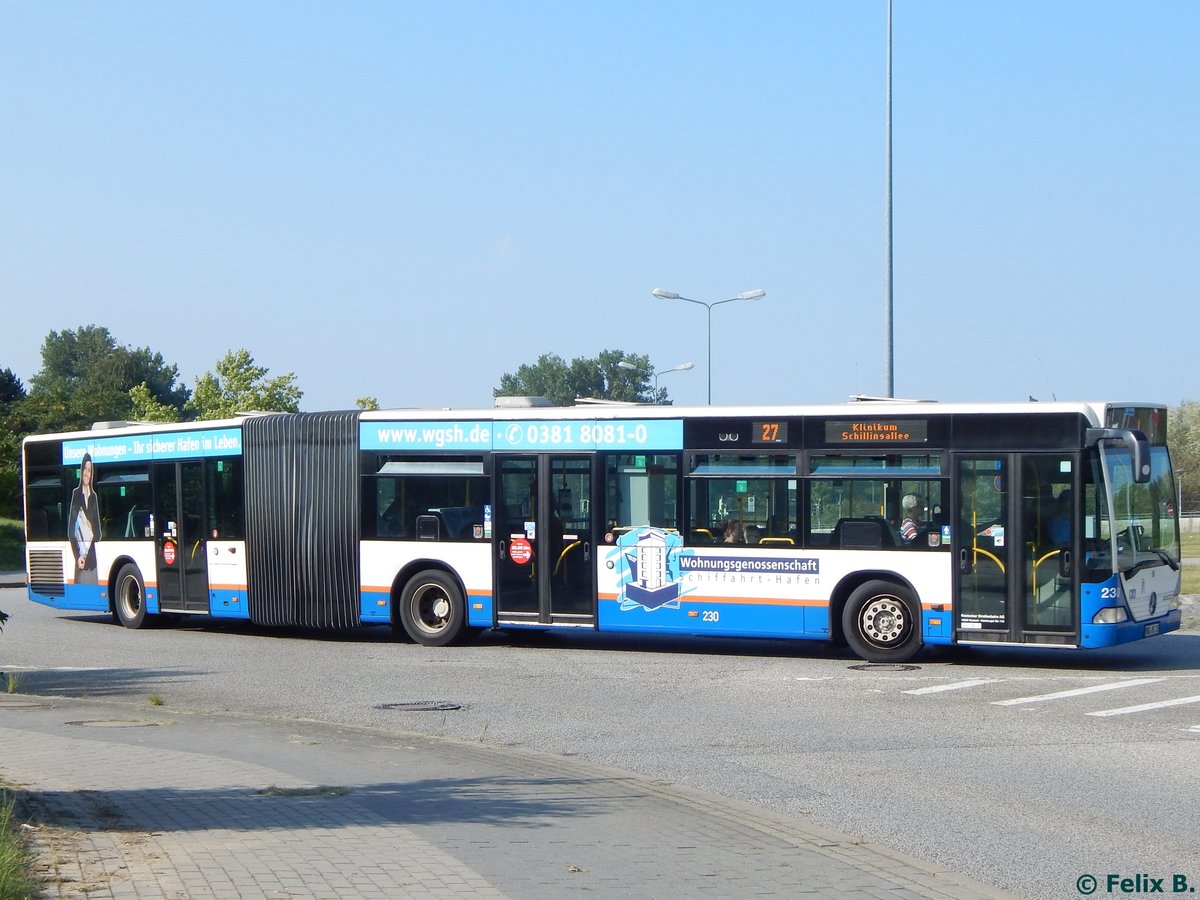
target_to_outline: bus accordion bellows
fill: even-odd
[[[1180,551],[1176,488],[1166,441],[1167,411],[1162,405],[1064,402],[978,405],[875,401],[823,406],[686,408],[645,406],[252,414],[226,420],[163,425],[112,423],[91,431],[27,437],[22,446],[29,599],[60,609],[109,613],[125,627],[138,628],[155,616],[196,614],[270,625],[330,628],[385,624],[423,644],[443,646],[480,629],[557,629],[844,642],[866,661],[908,660],[926,645],[980,644],[1072,648],[1109,647],[1180,628]]]

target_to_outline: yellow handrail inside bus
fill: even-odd
[[[979,547],[978,540],[977,511],[972,508],[972,550],[974,555],[972,561],[972,566],[974,566],[975,558],[980,555],[990,558],[998,567],[1003,575],[1006,571],[1003,561],[999,559],[996,555]]]
[[[1002,574],[1005,572],[1004,562],[992,553],[976,546],[972,548],[974,553],[975,554],[984,556],[992,560],[999,568]]]
[[[1055,549],[1045,554],[1034,562],[1032,573],[1032,590],[1035,597],[1037,593],[1037,569],[1044,561],[1061,553],[1061,549]]]
[[[569,552],[576,547],[581,545],[582,541],[576,540],[565,547],[560,554],[556,563],[554,574],[558,574],[564,559]]]

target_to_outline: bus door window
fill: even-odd
[[[1074,465],[1071,456],[1024,454],[1021,461],[1022,497],[1021,548],[1024,554],[1024,628],[1036,630],[1072,628],[1075,616],[1073,591],[1075,542]]]
[[[592,502],[593,456],[543,454],[498,457],[497,512],[498,522],[494,530],[497,609],[500,619],[549,623],[568,620],[576,622],[594,619],[595,596],[593,563],[595,550]]]
[[[1007,456],[987,458],[964,458],[959,460],[958,561],[960,628],[966,632],[989,631],[1008,632],[1007,574],[1011,567],[1011,546],[1008,511],[1009,469]]]
[[[542,536],[539,530],[537,493],[538,485],[536,456],[505,457],[499,461],[495,515],[497,519],[494,529],[497,561],[496,575],[498,608],[502,614],[538,617],[539,607],[538,573],[540,569],[540,551]]]
[[[591,510],[591,459],[584,457],[550,457],[550,529],[542,545],[547,548],[546,565],[553,567],[550,571],[552,614],[589,614],[593,605],[591,563],[595,549]]]
[[[208,611],[208,590],[206,536],[203,532],[205,495],[201,461],[178,462],[158,462],[153,464],[154,518],[150,526],[157,545],[157,568],[160,606],[167,611]]]

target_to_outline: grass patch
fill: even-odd
[[[1181,568],[1181,594],[1200,594],[1200,566],[1192,565],[1183,565]]]
[[[39,896],[42,888],[35,875],[35,862],[26,844],[14,815],[14,799],[4,790],[0,795],[0,900],[15,900]]]
[[[24,570],[24,527],[21,520],[0,518],[0,570]]]
[[[1200,557],[1200,530],[1193,532],[1181,532],[1181,540],[1182,556],[1186,558],[1189,557]]]
[[[1184,564],[1181,568],[1181,594],[1200,594],[1200,565],[1192,565]],[[1200,531],[1195,532],[1182,532],[1181,537],[1181,554],[1183,559],[1200,558]]]

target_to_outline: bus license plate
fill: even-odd
[[[1155,622],[1146,625],[1144,631],[1144,637],[1149,637],[1160,633],[1160,623]]]

